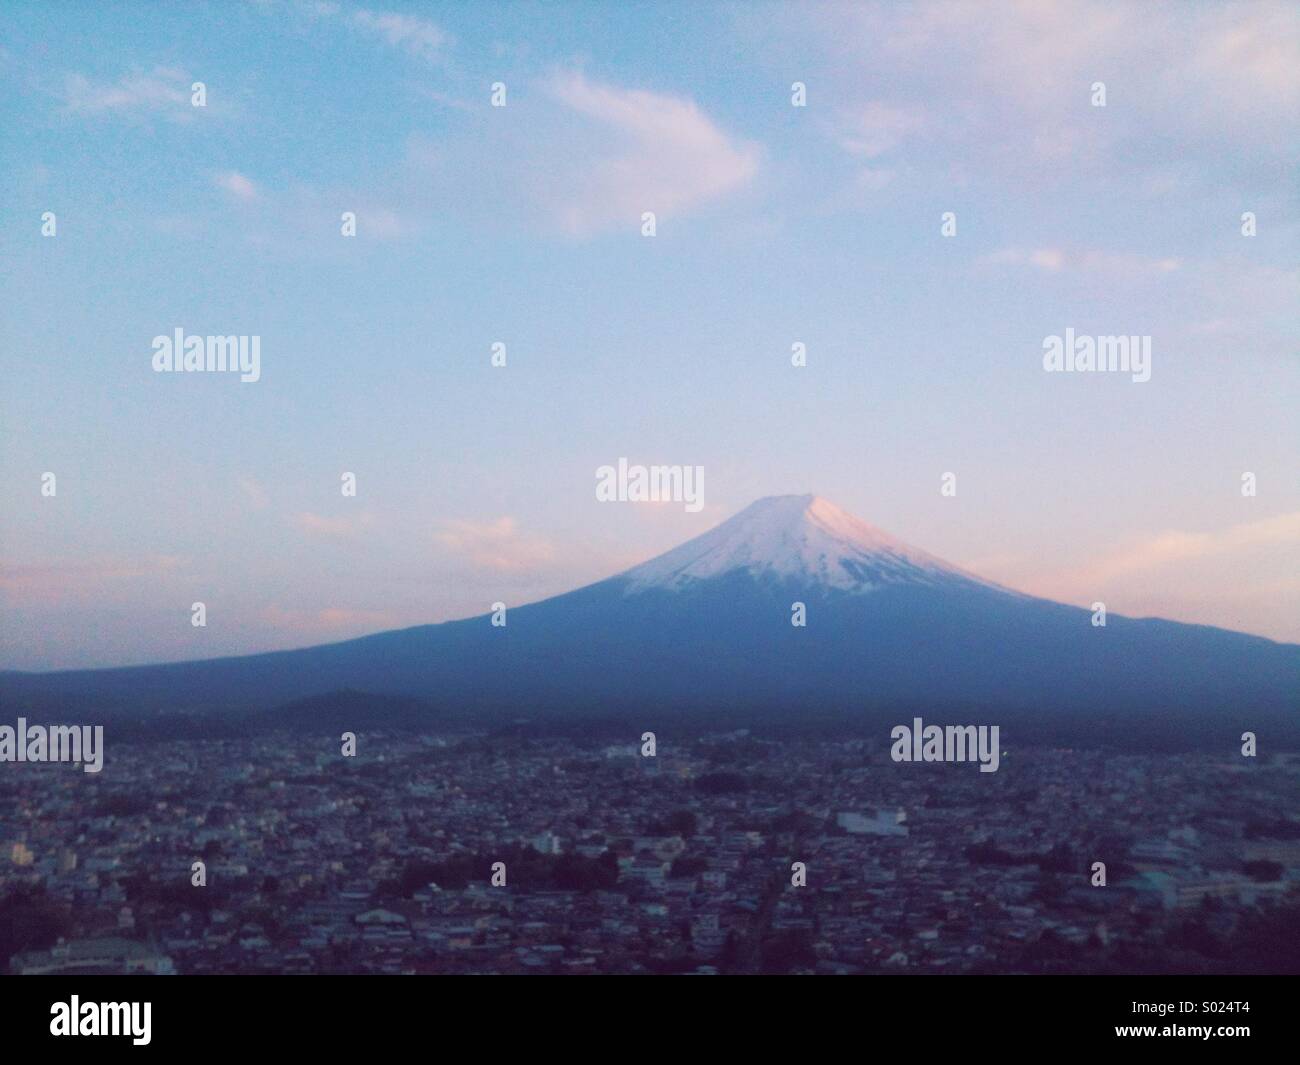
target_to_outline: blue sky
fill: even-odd
[[[1055,598],[1300,640],[1300,459],[1296,156],[1300,138],[1300,12],[1291,4],[384,4],[269,3],[179,5],[7,4],[0,14],[0,374],[0,666],[39,669],[165,660],[297,646],[522,603],[609,575],[698,534],[763,494],[816,492],[912,543],[1003,583]],[[618,459],[704,466],[706,507],[597,504],[593,471]],[[174,330],[261,336],[262,380],[151,371],[151,338]],[[1043,372],[1042,339],[1065,332],[1152,336],[1152,379]],[[208,627],[190,626],[191,602],[207,603]],[[357,213],[357,237],[339,235],[341,212]],[[357,474],[357,498],[340,495],[341,472]],[[789,365],[793,342],[807,344],[808,366]],[[507,367],[489,365],[494,341],[507,344]],[[656,236],[641,236],[641,211],[656,212]],[[940,476],[957,473],[957,496],[940,496]],[[807,84],[807,107],[791,107],[793,82]],[[207,107],[191,107],[192,82],[206,84]],[[489,106],[492,83],[506,84],[506,107]],[[957,213],[957,235],[940,235],[944,211]],[[1257,236],[1241,235],[1242,212],[1256,213]],[[57,237],[40,234],[45,211],[57,214]],[[40,495],[44,472],[58,476],[55,498]]]

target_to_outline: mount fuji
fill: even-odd
[[[1300,702],[1300,647],[1210,627],[1109,615],[1105,627],[1093,627],[1091,611],[1022,594],[990,582],[898,540],[815,495],[762,498],[710,531],[619,575],[559,596],[509,610],[507,626],[493,627],[490,615],[394,631],[301,650],[166,665],[44,674],[0,674],[0,695],[10,712],[53,707],[139,714],[150,710],[259,709],[347,689],[426,700],[444,712],[496,719],[681,715],[712,721],[850,721],[946,707],[957,715],[998,714],[1043,726],[1070,723],[1070,735],[1136,731],[1229,738],[1276,723],[1295,734]],[[803,604],[806,625],[791,624],[796,602]]]

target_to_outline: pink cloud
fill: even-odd
[[[218,187],[240,200],[250,201],[258,198],[258,189],[254,182],[242,174],[235,171],[228,171],[214,176],[214,180]]]
[[[1111,611],[1137,616],[1159,616],[1192,623],[1211,624],[1300,643],[1299,581],[1279,579],[1279,574],[1300,573],[1300,511],[1208,531],[1167,530],[1130,541],[1081,565],[1054,570],[1039,569],[1036,560],[1022,556],[1002,554],[970,563],[971,570],[1030,594],[1086,606],[1095,601],[1105,602]]]
[[[478,568],[502,572],[521,571],[552,561],[555,556],[555,550],[548,540],[520,533],[514,517],[504,516],[491,521],[483,522],[452,520],[443,522],[435,537],[449,552]]]
[[[189,560],[173,555],[158,555],[135,559],[105,559],[71,562],[54,562],[26,565],[0,564],[0,590],[5,600],[14,604],[55,604],[71,599],[103,595],[106,586],[168,575],[186,567]]]
[[[310,512],[301,512],[295,516],[294,521],[298,528],[308,535],[338,538],[348,538],[356,536],[374,524],[374,516],[367,511],[357,515],[325,516]]]
[[[329,607],[317,609],[285,609],[275,604],[262,610],[258,616],[261,621],[277,629],[301,633],[311,633],[335,630],[370,631],[391,628],[401,622],[389,612],[352,609],[340,607]]]

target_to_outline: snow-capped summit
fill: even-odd
[[[977,578],[862,521],[830,501],[814,495],[784,495],[760,499],[715,528],[622,574],[629,592],[658,588],[680,589],[694,582],[714,579],[739,570],[756,577],[769,577],[852,592],[866,592],[895,583],[938,585],[954,582],[988,584]]]

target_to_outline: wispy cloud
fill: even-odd
[[[258,198],[259,191],[255,183],[246,176],[235,171],[229,171],[214,175],[214,180],[218,187],[240,200],[249,201]]]
[[[159,578],[184,570],[188,563],[183,557],[171,555],[153,555],[134,559],[108,558],[85,561],[62,561],[18,565],[8,564],[0,565],[0,595],[11,604],[56,604],[66,599],[86,598],[101,595],[106,587],[120,583]]]
[[[357,9],[350,14],[351,23],[365,32],[374,35],[389,45],[426,59],[442,58],[452,38],[437,25],[427,19],[414,15],[374,11],[366,9]]]
[[[417,96],[452,110],[469,113],[478,109],[474,104],[460,97],[416,83],[409,83],[410,90]]]
[[[664,216],[680,215],[739,188],[749,181],[759,168],[758,148],[726,134],[691,99],[598,83],[577,72],[554,77],[546,87],[552,98],[589,122],[589,128],[579,133],[578,149],[561,162],[557,183],[550,190],[550,204],[563,227],[573,234],[584,234],[613,226],[633,227],[645,210]]]
[[[294,516],[294,523],[300,530],[308,535],[330,538],[353,538],[374,524],[374,516],[368,512],[355,515],[325,516],[310,512],[301,512]]]
[[[1129,539],[1081,564],[1048,569],[1036,558],[1009,552],[970,562],[971,569],[1020,590],[1056,600],[1086,605],[1099,600],[1116,612],[1139,616],[1158,616],[1266,634],[1278,639],[1300,641],[1299,581],[1282,576],[1300,572],[1300,513],[1296,511],[1213,530],[1170,529]]]
[[[334,606],[316,609],[283,608],[276,604],[262,609],[258,619],[272,628],[294,633],[313,633],[337,631],[369,631],[389,628],[400,622],[396,615],[383,611],[361,610]]]
[[[460,520],[443,521],[434,538],[451,553],[478,568],[502,572],[521,571],[552,560],[555,554],[553,546],[543,538],[522,534],[514,517],[504,516],[494,520],[483,522]]]
[[[920,116],[874,98],[884,83],[898,99],[944,100],[943,109],[924,124],[931,155],[912,157],[946,171],[956,164],[962,173],[1033,173],[1048,181],[1056,172],[1050,164],[1065,164],[1061,176],[1117,159],[1130,160],[1140,148],[1143,165],[1155,170],[1194,158],[1207,165],[1241,167],[1244,160],[1224,158],[1225,141],[1240,142],[1256,166],[1271,167],[1269,160],[1294,151],[1285,135],[1260,143],[1259,128],[1294,127],[1300,108],[1300,23],[1290,2],[1200,5],[1061,0],[990,4],[977,0],[950,0],[944,3],[831,5],[815,7],[803,22],[815,26],[828,61],[819,92],[844,101],[834,136],[845,149],[860,157],[877,158],[917,131]],[[1108,86],[1108,107],[1091,107],[1090,86],[1099,80]]]
[[[1086,567],[1073,578],[1076,583],[1101,584],[1115,578],[1192,560],[1229,555],[1262,547],[1288,545],[1294,549],[1300,547],[1300,511],[1253,522],[1239,524],[1215,532],[1196,532],[1169,530],[1134,542]]]
[[[388,46],[427,60],[442,60],[453,41],[452,36],[436,23],[422,16],[406,13],[390,12],[350,6],[330,0],[298,0],[291,10],[312,24],[332,24],[344,27]]]
[[[1145,276],[1165,274],[1179,270],[1183,263],[1176,256],[1154,257],[1123,252],[1112,252],[1095,249],[1078,250],[1055,247],[1031,248],[1007,247],[985,255],[979,260],[983,265],[1029,267],[1051,273],[1070,271],[1104,274],[1127,279]]]
[[[138,70],[127,73],[114,82],[97,82],[79,74],[68,74],[61,94],[64,106],[72,112],[87,114],[147,112],[169,114],[174,120],[183,121],[193,118],[190,97],[191,78],[182,71],[174,68],[157,67],[147,72]]]
[[[919,108],[896,106],[880,101],[869,101],[850,114],[840,117],[838,137],[841,145],[852,154],[872,160],[897,148],[907,136],[923,128],[926,119]]]

